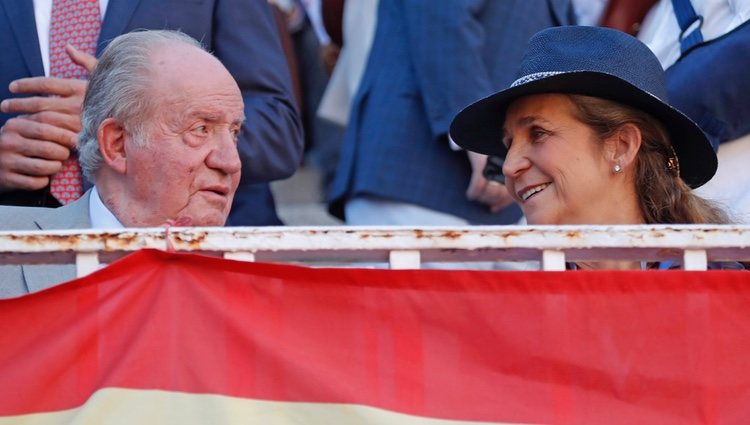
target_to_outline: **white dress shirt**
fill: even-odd
[[[43,64],[45,76],[49,76],[49,38],[52,4],[52,0],[33,0],[35,19],[39,43]],[[100,13],[103,21],[104,16],[109,0],[99,0]]]
[[[608,0],[572,0],[573,8],[575,13],[577,25],[590,26],[598,26],[607,7]]]
[[[675,63],[681,55],[679,38],[681,31],[675,15],[671,0],[661,0],[650,11],[644,20],[638,35],[639,39],[645,43],[656,55],[665,69]],[[704,20],[701,29],[704,41],[712,40],[729,32],[750,18],[750,0],[690,0],[697,15],[703,16]]]
[[[374,37],[377,21],[377,13],[379,0],[358,0],[344,2],[342,28],[344,44],[341,50],[335,67],[317,111],[317,116],[342,126],[346,126],[350,115],[351,103],[357,91],[362,78]]]
[[[89,210],[91,226],[92,229],[121,229],[125,227],[119,221],[103,203],[98,193],[96,186],[95,185],[89,198]]]

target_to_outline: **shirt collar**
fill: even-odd
[[[89,210],[91,226],[92,229],[121,229],[125,227],[119,221],[103,203],[98,193],[96,186],[91,189],[92,192],[89,199]]]

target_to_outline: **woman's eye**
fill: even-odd
[[[542,138],[548,134],[548,132],[540,128],[531,128],[530,135],[532,140],[538,140]]]

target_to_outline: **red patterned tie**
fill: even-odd
[[[50,71],[50,77],[88,79],[88,73],[84,67],[74,64],[65,51],[66,44],[71,44],[78,49],[89,54],[95,54],[97,42],[100,30],[100,16],[99,0],[53,0],[52,7],[49,39]],[[72,156],[63,163],[62,169],[50,179],[50,193],[63,205],[78,199],[83,192],[81,171],[76,157]]]

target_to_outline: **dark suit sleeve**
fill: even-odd
[[[409,0],[403,2],[407,25],[408,43],[419,88],[429,120],[431,131],[436,138],[447,133],[451,120],[455,114],[470,103],[491,93],[493,88],[492,81],[481,54],[485,37],[484,29],[475,17],[486,1],[480,0],[453,0],[441,2],[438,7],[434,0]]]
[[[235,78],[242,92],[245,105],[246,121],[241,134],[238,146],[242,162],[242,185],[285,178],[293,174],[300,162],[303,150],[303,140],[302,125],[293,100],[289,72],[280,43],[277,30],[266,0],[218,0],[215,5],[213,42],[211,47],[216,55]]]

